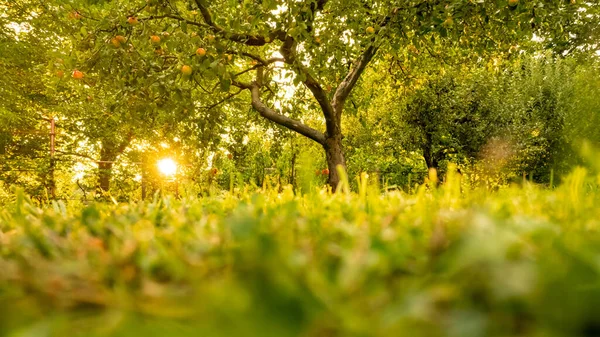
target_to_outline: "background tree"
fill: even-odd
[[[49,51],[56,46],[50,36],[55,36],[54,29],[60,29],[60,25],[45,18],[32,19],[31,15],[38,7],[28,1],[17,1],[9,3],[0,3],[0,57],[0,159],[0,178],[8,184],[18,184],[26,187],[28,192],[38,196],[52,194],[55,189],[56,182],[54,176],[55,164],[50,157],[50,129],[49,120],[52,116],[52,108],[56,103],[55,98],[47,92],[43,79],[46,74],[45,68]]]

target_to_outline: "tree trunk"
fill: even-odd
[[[98,183],[99,187],[102,192],[108,192],[110,189],[110,182],[111,180],[113,163],[105,161],[113,161],[111,160],[106,160],[109,158],[102,158],[103,162],[98,163]]]
[[[433,169],[431,168],[438,170],[439,163],[435,155],[432,150],[430,145],[425,145],[424,149],[423,150],[423,156],[425,160],[428,169]]]
[[[340,177],[339,173],[337,169],[338,165],[342,166],[345,170],[346,164],[342,146],[342,138],[341,134],[330,137],[326,138],[324,145],[329,173],[329,178],[328,182],[332,189],[332,192],[336,190],[340,181]]]
[[[100,160],[98,163],[98,190],[101,194],[104,193],[109,192],[112,175],[112,169],[115,161],[118,154],[115,152],[114,145],[108,142],[103,142],[102,147],[100,153]]]
[[[132,134],[128,133],[125,139],[119,142],[112,139],[103,139],[101,143],[100,156],[100,160],[98,163],[98,186],[99,192],[104,193],[109,192],[112,175],[112,169],[118,156],[122,154],[130,143],[132,139]]]

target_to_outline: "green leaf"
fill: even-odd
[[[220,87],[222,91],[227,92],[228,92],[231,86],[231,80],[229,79],[222,79],[220,82]]]

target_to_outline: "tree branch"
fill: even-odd
[[[245,89],[249,90],[252,88],[252,84],[250,84],[243,82],[238,81],[234,79],[232,81],[232,85],[237,87],[241,89]]]
[[[240,94],[243,90],[244,89],[241,89],[236,92],[228,95],[224,98],[215,103],[212,104],[208,106],[201,106],[198,108],[203,109],[210,110],[214,108],[219,105],[223,104],[224,103],[230,99]]]
[[[312,33],[313,29],[313,24],[316,13],[322,11],[328,0],[319,0],[315,1],[309,0],[310,4],[310,13],[311,17],[306,20],[307,29],[306,27],[306,29],[308,33]]]
[[[309,138],[322,145],[325,143],[325,135],[321,132],[310,127],[301,122],[283,115],[268,107],[263,103],[260,97],[260,87],[256,84],[254,84],[249,88],[252,96],[252,105],[259,113],[263,117],[269,120],[287,128]]]
[[[256,61],[256,64],[249,68],[235,74],[233,77],[238,77],[244,74],[249,72],[269,65],[278,62],[285,62],[285,59],[276,57],[265,59],[250,53],[244,52],[237,53],[237,52],[228,51],[227,53],[232,54],[236,54],[248,57]]]
[[[290,37],[288,37],[282,46],[280,51],[284,58],[286,63],[290,65],[296,70],[297,74],[304,78],[303,83],[312,93],[321,108],[325,118],[327,133],[331,135],[338,132],[339,125],[335,120],[335,114],[326,92],[319,83],[312,75],[308,69],[297,59],[296,50],[295,52],[296,42]]]
[[[94,162],[96,162],[99,160],[97,159],[87,155],[73,152],[69,152],[63,151],[57,149],[55,152],[63,155],[67,155],[79,157],[88,159]]]
[[[346,100],[349,95],[368,64],[373,58],[379,48],[371,44],[354,64],[353,69],[349,72],[345,78],[340,84],[336,90],[332,101],[332,105],[334,108],[336,118],[340,119],[343,107]]]
[[[247,52],[227,51],[226,53],[230,54],[234,54],[248,57],[264,65],[268,65],[277,62],[285,62],[285,59],[276,57],[273,57],[268,59],[264,59],[261,57],[251,53]]]
[[[204,28],[209,28],[209,26],[208,25],[186,19],[180,16],[172,15],[173,14],[169,14],[165,15],[159,15],[151,16],[143,18],[139,18],[139,22],[147,21],[165,19],[171,19],[183,22],[191,26],[203,27]]]
[[[340,84],[336,90],[332,101],[332,105],[335,112],[335,116],[339,123],[341,119],[341,114],[346,100],[364,71],[366,67],[371,61],[376,54],[379,48],[376,44],[375,38],[372,38],[370,44],[360,57],[355,61],[353,67],[342,82]],[[400,8],[394,8],[391,15],[386,16],[379,25],[379,27],[384,27],[388,25],[394,16],[398,14]]]
[[[116,151],[119,155],[123,153],[133,140],[134,138],[134,134],[132,130],[128,131],[126,137],[118,145]]]
[[[227,39],[234,42],[242,43],[249,46],[262,46],[267,44],[276,39],[285,40],[286,33],[282,30],[276,30],[268,34],[268,39],[264,36],[230,32],[227,31],[215,23],[211,14],[206,0],[195,0],[195,2],[200,11],[205,22],[214,33],[222,35]]]

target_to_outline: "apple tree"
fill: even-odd
[[[0,2],[0,179],[8,185],[18,185],[25,188],[29,194],[40,196],[54,194],[56,182],[54,174],[56,162],[50,157],[50,124],[51,112],[56,103],[55,97],[48,93],[44,81],[49,51],[56,47],[55,32],[61,30],[60,24],[46,17],[33,19],[31,13],[40,8],[29,1]]]
[[[557,43],[569,37],[573,24],[588,20],[598,5],[571,1],[534,2],[517,0],[501,1],[464,1],[322,0],[291,1],[273,0],[216,1],[196,0],[163,0],[102,2],[79,0],[66,2],[61,8],[78,19],[83,29],[93,35],[88,55],[92,60],[108,48],[122,46],[141,57],[140,61],[131,69],[120,69],[122,76],[133,77],[132,86],[142,86],[150,91],[190,88],[196,90],[209,107],[226,103],[235,97],[242,97],[265,119],[305,136],[323,147],[329,168],[329,183],[334,189],[339,181],[337,166],[345,166],[342,119],[349,98],[367,67],[384,51],[394,54],[406,46],[425,47],[440,40],[463,46],[463,50],[476,51],[480,48],[497,48],[512,47],[520,41],[529,41],[534,33]],[[90,72],[94,72],[93,62],[86,61]],[[321,116],[319,122],[314,119],[315,113]],[[547,32],[564,32],[558,36]],[[200,109],[194,101],[195,111]]]

